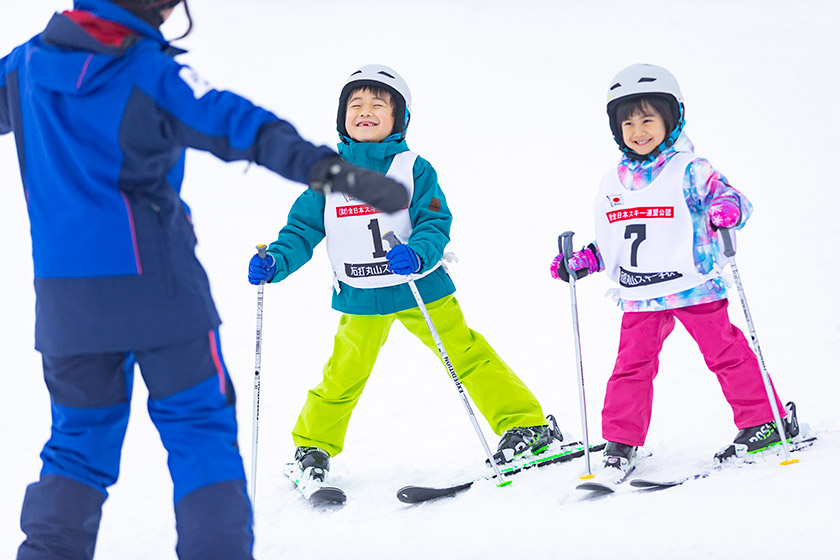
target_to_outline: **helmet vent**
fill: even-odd
[[[383,71],[379,71],[378,74],[380,74],[392,79],[394,79],[396,78],[392,75],[388,73]]]
[[[354,75],[361,74],[362,72],[361,70],[357,70],[357,71],[350,75],[352,76]]]
[[[610,91],[614,90],[621,87],[621,83],[615,83],[614,85],[610,87]]]
[[[643,77],[639,79],[637,83],[645,83],[654,82],[658,79],[650,77],[649,77]]]

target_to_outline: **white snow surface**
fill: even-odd
[[[350,495],[344,509],[317,509],[304,502],[280,471],[293,452],[290,432],[308,389],[319,382],[339,316],[330,306],[330,271],[322,243],[311,263],[285,282],[266,287],[257,496],[254,506],[257,558],[423,559],[540,557],[585,559],[828,558],[837,553],[840,377],[835,353],[840,345],[836,283],[840,270],[837,156],[838,4],[830,0],[564,1],[435,0],[282,2],[265,0],[191,2],[196,27],[181,58],[217,87],[235,90],[294,123],[302,135],[317,143],[335,145],[336,98],[347,74],[359,65],[378,61],[396,68],[411,85],[414,101],[408,144],[436,167],[454,216],[450,248],[461,260],[451,269],[466,317],[525,381],[566,432],[581,433],[568,285],[548,277],[559,232],[576,230],[576,246],[593,238],[591,204],[601,176],[620,156],[608,130],[604,107],[607,82],[621,67],[641,61],[664,65],[677,76],[686,100],[688,133],[698,150],[755,203],[755,214],[740,235],[737,260],[767,366],[782,399],[796,401],[800,416],[821,438],[792,466],[780,466],[778,457],[662,492],[625,491],[602,499],[587,499],[572,488],[585,469],[583,461],[527,472],[505,489],[482,483],[458,497],[411,507],[396,501],[396,491],[404,485],[442,482],[484,461],[483,451],[450,379],[435,356],[396,323],[353,417],[343,453],[333,459],[333,480]],[[222,347],[239,396],[240,445],[250,473],[256,290],[246,282],[246,266],[256,244],[273,241],[301,187],[253,166],[223,163],[203,153],[189,152],[183,196],[192,207],[201,253],[222,318]],[[3,443],[0,483],[0,557],[12,558],[22,537],[17,524],[25,487],[39,476],[39,451],[49,435],[49,399],[33,343],[34,303],[28,224],[12,134],[0,138],[0,240],[4,377],[0,408]],[[703,467],[736,433],[730,408],[690,337],[679,325],[663,349],[647,447],[653,453],[647,472],[677,474]],[[120,476],[104,508],[96,559],[173,559],[176,536],[165,453],[144,409],[147,393],[138,375]],[[612,285],[603,274],[577,283],[590,435],[598,440],[604,389],[614,361],[621,313],[602,296]],[[42,29],[52,12],[71,8],[68,0],[35,0],[6,4],[0,23],[0,52],[6,53]],[[746,332],[736,290],[731,290],[730,316]],[[168,36],[180,35],[185,20],[178,14],[163,28]],[[479,420],[491,447],[499,439]]]

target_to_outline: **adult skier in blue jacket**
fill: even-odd
[[[205,274],[194,253],[195,239],[188,212],[179,195],[186,147],[208,151],[224,160],[251,160],[293,181],[349,193],[390,213],[408,204],[406,188],[380,174],[348,164],[328,147],[317,147],[303,140],[289,123],[229,92],[215,90],[172,57],[183,52],[171,46],[157,29],[181,0],[74,0],[74,10],[54,15],[45,30],[0,60],[0,134],[14,132],[31,226],[36,298],[35,348],[41,352],[53,419],[51,436],[41,455],[43,463],[39,481],[27,487],[20,523],[26,537],[17,559],[92,558],[107,488],[117,480],[122,442],[128,421],[133,372],[137,363],[150,392],[148,409],[169,454],[180,558],[252,559],[252,517],[236,435],[235,396],[222,356],[218,333],[219,319]]]

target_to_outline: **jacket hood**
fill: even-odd
[[[74,9],[92,12],[100,18],[116,22],[126,26],[134,30],[139,34],[149,38],[154,39],[164,45],[169,45],[161,34],[160,30],[153,27],[140,18],[124,8],[115,4],[109,0],[74,0]]]
[[[134,33],[122,46],[110,46],[101,42],[65,14],[54,14],[46,28],[31,44],[26,55],[29,60],[31,79],[41,87],[66,94],[86,94],[109,82],[114,73],[123,65],[123,54],[128,50],[134,48],[154,49],[172,56],[186,52],[169,45],[160,32],[126,10],[106,0],[76,0],[73,8],[89,12],[99,18],[119,24]]]
[[[618,176],[622,184],[630,190],[636,190],[647,187],[661,172],[676,153],[694,153],[694,146],[683,131],[670,147],[663,151],[653,161],[644,161],[623,156],[617,168]]]
[[[398,153],[406,151],[409,149],[405,141],[374,142],[355,142],[351,144],[338,144],[338,150],[340,155],[350,162],[370,169],[381,170],[384,163],[386,171],[391,158]]]
[[[694,145],[683,130],[679,135],[673,143],[673,144],[664,150],[652,160],[642,160],[628,157],[625,153],[622,157],[620,165],[629,169],[638,170],[662,167],[661,166],[665,163],[674,155],[679,152],[685,152],[694,153]]]

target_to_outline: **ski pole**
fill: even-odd
[[[252,439],[251,470],[250,491],[252,511],[255,511],[257,466],[259,421],[261,353],[264,288],[265,282],[263,280],[258,287],[257,299],[256,330],[255,370],[254,379],[253,409],[252,426]],[[257,246],[258,254],[260,258],[266,258],[266,247],[263,243]]]
[[[568,261],[573,253],[573,238],[574,232],[567,231],[558,236],[558,247],[564,258],[564,264],[569,276],[573,332],[574,336],[577,374],[577,379],[583,436],[585,452],[585,459],[587,474],[579,478],[593,478],[591,467],[585,393],[578,314],[575,282],[577,278],[577,272],[568,266]]]
[[[475,416],[464,389],[459,379],[452,363],[444,347],[421,296],[411,273],[408,277],[408,283],[417,304],[423,316],[445,366],[454,383],[473,426],[497,478],[501,482],[496,486],[504,486],[510,484],[511,480],[505,480],[494,458]],[[393,248],[402,243],[392,231],[388,231],[382,236]]]
[[[785,465],[799,463],[798,459],[791,460],[790,452],[782,423],[776,403],[775,395],[768,375],[749,308],[747,302],[745,293],[738,269],[734,257],[736,252],[728,228],[718,228],[724,244],[724,255],[728,258],[739,295],[742,307],[749,330],[753,347],[758,359],[763,382],[776,423],[776,428],[781,440],[786,460],[780,464]]]

